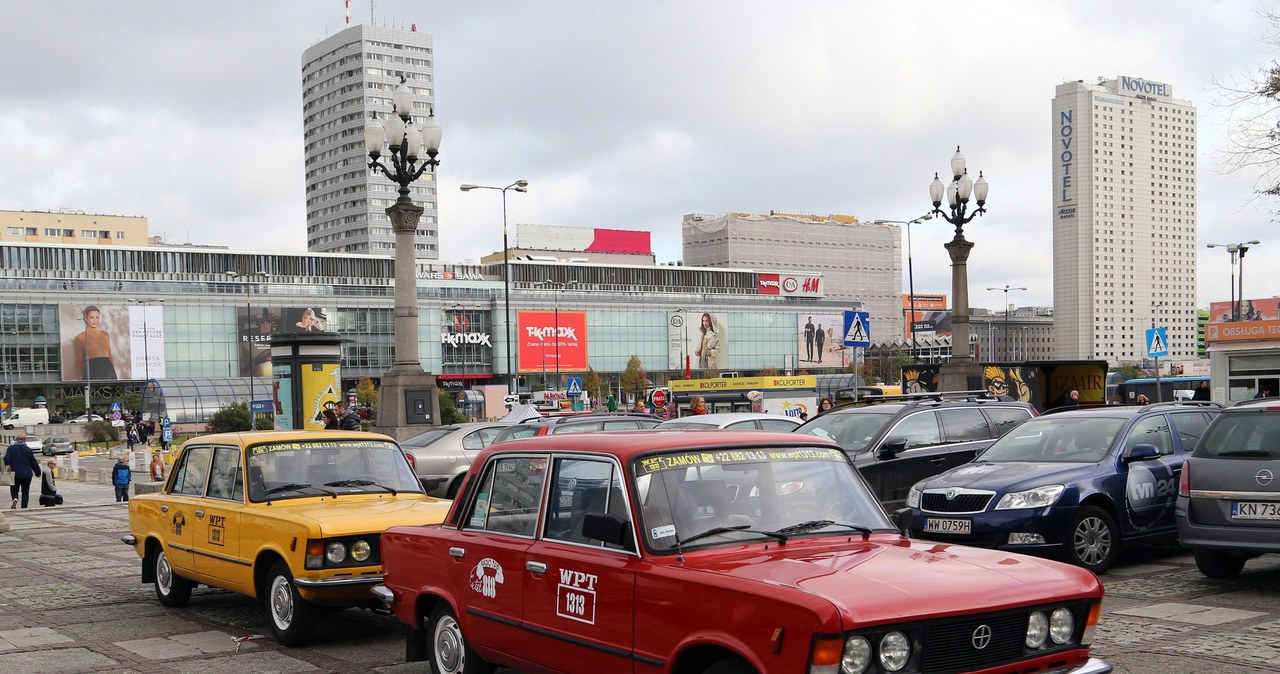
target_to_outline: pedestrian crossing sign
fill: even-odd
[[[1146,329],[1147,353],[1148,357],[1158,358],[1159,357],[1169,356],[1167,338],[1167,327]]]
[[[866,348],[871,346],[869,331],[869,312],[861,311],[845,311],[844,316],[844,334],[843,345],[850,347],[859,347]]]
[[[582,385],[582,377],[569,377],[567,380],[567,394],[572,397],[581,396],[583,392]]]

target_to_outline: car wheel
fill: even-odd
[[[278,642],[287,647],[297,647],[305,644],[314,628],[318,615],[317,607],[301,597],[293,583],[293,577],[287,565],[283,562],[278,561],[270,568],[264,604],[270,629]]]
[[[489,674],[496,670],[493,665],[484,661],[474,652],[466,641],[455,615],[446,605],[441,604],[435,608],[427,619],[426,630],[429,640],[428,649],[428,660],[433,674]]]
[[[195,583],[175,574],[163,548],[158,548],[154,557],[153,580],[155,590],[158,600],[163,606],[177,608],[187,605]]]
[[[728,658],[719,661],[704,670],[704,674],[755,674],[755,670],[747,663],[737,658]]]
[[[452,500],[456,499],[456,497],[461,486],[465,474],[460,475],[451,481],[447,489],[445,498]]]
[[[1064,543],[1067,560],[1071,563],[1088,569],[1100,575],[1113,565],[1118,556],[1120,547],[1119,533],[1113,518],[1103,509],[1093,506],[1085,506],[1080,508],[1072,524],[1068,538]]]
[[[1238,576],[1247,560],[1244,556],[1222,551],[1197,549],[1193,551],[1194,560],[1199,571],[1208,578],[1232,578]]]

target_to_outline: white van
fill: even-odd
[[[17,427],[40,425],[45,425],[49,423],[49,412],[47,408],[24,408],[15,410],[11,415],[4,419],[3,426],[4,430],[11,430]]]

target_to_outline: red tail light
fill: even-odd
[[[411,453],[406,452],[405,455],[409,462],[412,469],[416,472],[416,461],[414,457]]]
[[[1188,461],[1183,463],[1178,490],[1178,496],[1189,497],[1189,486],[1190,462]]]
[[[542,426],[537,429],[536,436],[544,436],[548,434],[548,426]]]

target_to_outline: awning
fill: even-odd
[[[484,395],[478,391],[470,389],[465,389],[460,391],[456,391],[458,401],[464,404],[484,404]]]

